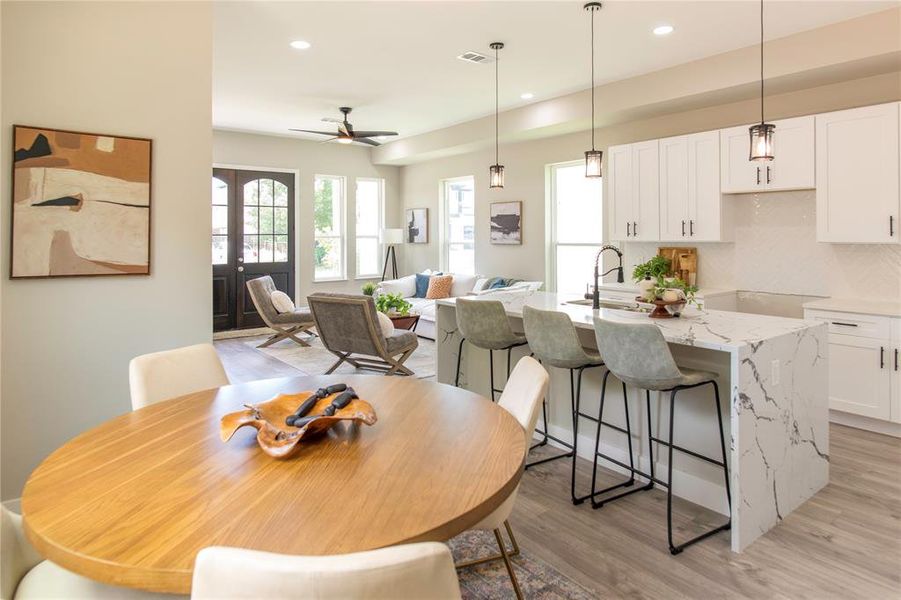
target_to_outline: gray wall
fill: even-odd
[[[18,497],[29,473],[51,451],[76,434],[130,409],[127,376],[128,360],[143,353],[211,339],[210,208],[212,15],[209,3],[2,2],[2,14],[2,170],[9,169],[12,123],[83,131],[153,138],[152,274],[148,276],[9,281],[8,186],[3,186],[2,221],[2,357],[0,424],[2,444],[2,499]]]

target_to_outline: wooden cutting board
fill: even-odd
[[[658,255],[668,257],[671,262],[672,275],[678,277],[686,282],[690,285],[697,285],[697,249],[693,247],[658,247]]]

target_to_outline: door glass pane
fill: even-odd
[[[602,188],[600,179],[584,177],[584,164],[555,167],[555,178],[556,242],[561,243],[601,243],[603,234],[602,219]]]
[[[259,262],[264,263],[273,262],[274,246],[273,236],[260,236],[259,241]]]
[[[244,216],[243,220],[244,224],[244,235],[258,233],[258,225],[259,209],[255,207],[244,207]]]
[[[228,234],[228,206],[212,206],[212,233],[226,235]]]
[[[269,179],[261,179],[259,182],[259,204],[262,206],[271,206],[273,203],[273,180]]]
[[[273,208],[260,206],[259,210],[260,224],[260,233],[273,233]]]
[[[600,246],[558,246],[556,248],[556,284],[558,294],[584,294],[586,290],[586,284],[593,281],[593,267],[596,254]]]
[[[227,236],[214,235],[212,238],[212,264],[216,265],[227,264],[228,260],[227,252],[228,250],[228,240]]]
[[[217,205],[228,205],[228,188],[226,183],[219,178],[213,177],[212,180],[212,204]]]
[[[257,236],[250,236],[244,238],[243,258],[245,263],[258,263],[258,240]]]
[[[288,234],[288,208],[274,208],[274,233],[279,234]]]
[[[285,235],[275,236],[274,262],[287,262],[288,258],[288,236]]]
[[[288,190],[287,186],[279,182],[275,182],[274,189],[274,202],[276,206],[288,206]]]
[[[357,238],[357,269],[356,271],[358,275],[367,275],[380,273],[381,265],[379,264],[380,258],[378,250],[378,238]]]
[[[259,180],[255,180],[244,184],[244,205],[259,205]]]
[[[339,239],[335,238],[317,238],[315,241],[314,251],[315,267],[315,277],[319,279],[338,278],[342,277],[340,259],[340,246]]]

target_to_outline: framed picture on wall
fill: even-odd
[[[11,248],[10,277],[17,278],[123,275],[148,275],[150,271],[150,232],[152,140],[147,139],[15,125],[13,129],[13,204],[11,214]]]
[[[517,201],[510,202],[499,202],[490,204],[490,243],[495,244],[502,244],[511,245],[522,244],[521,202]]]
[[[405,210],[406,224],[406,242],[416,244],[424,244],[428,243],[428,208],[415,208]]]

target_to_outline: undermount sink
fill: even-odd
[[[633,312],[646,312],[646,309],[641,308],[635,301],[628,301],[609,298],[601,298],[599,302],[600,308],[612,309]],[[566,301],[565,304],[584,306],[592,306],[593,302],[591,299],[576,299],[574,300]]]

